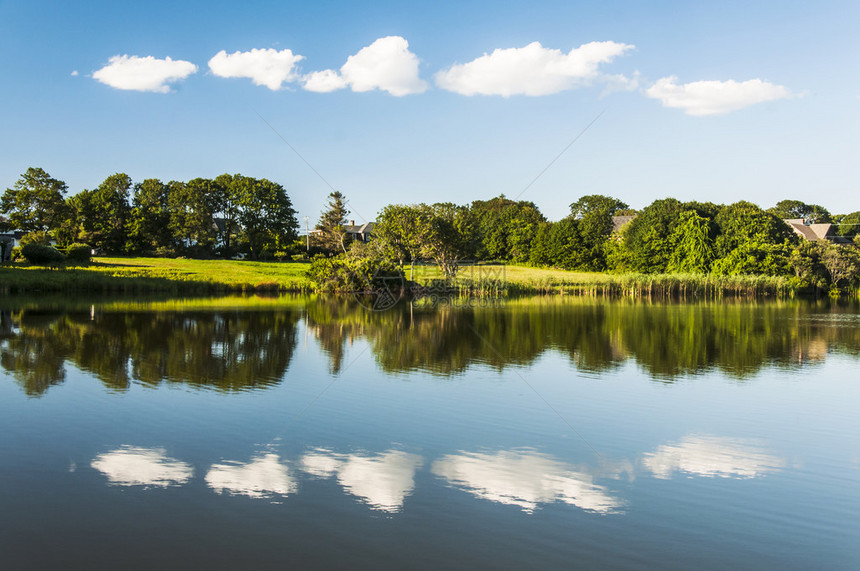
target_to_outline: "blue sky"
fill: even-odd
[[[150,177],[183,180],[228,172],[268,178],[284,185],[301,215],[316,220],[332,187],[347,194],[355,220],[371,220],[384,204],[445,201],[465,203],[502,194],[534,201],[550,219],[562,218],[579,195],[611,194],[638,208],[665,196],[727,203],[746,198],[767,208],[785,197],[820,203],[836,214],[860,210],[860,39],[860,2],[544,2],[535,4],[488,2],[303,2],[72,3],[0,0],[0,73],[4,79],[0,99],[0,188],[10,187],[28,166],[39,166],[68,183],[71,193],[95,186],[113,172],[127,172],[136,182]],[[579,133],[581,137],[530,186],[533,181]],[[325,182],[283,141],[287,141],[325,178]]]

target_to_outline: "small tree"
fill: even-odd
[[[335,191],[329,194],[329,200],[327,209],[322,212],[321,217],[316,229],[320,231],[319,243],[322,248],[330,253],[342,252],[346,253],[346,246],[344,242],[346,234],[344,227],[347,222],[347,216],[349,212],[346,207],[346,198],[340,191]]]

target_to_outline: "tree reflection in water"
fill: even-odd
[[[42,395],[50,386],[64,382],[66,362],[92,374],[113,390],[125,390],[132,381],[154,386],[167,381],[234,392],[279,384],[289,366],[297,343],[297,324],[304,314],[305,324],[328,359],[331,374],[343,372],[346,346],[359,340],[367,342],[381,370],[394,373],[418,371],[444,376],[457,375],[477,363],[500,371],[511,365],[527,366],[549,350],[566,355],[578,370],[601,372],[611,370],[632,359],[654,379],[670,383],[679,377],[716,370],[735,379],[745,379],[770,366],[790,368],[823,362],[829,352],[860,353],[860,317],[855,306],[841,306],[827,301],[658,303],[559,297],[507,300],[500,307],[441,307],[403,303],[387,311],[373,313],[349,298],[315,296],[294,304],[206,309],[199,301],[184,311],[180,302],[167,311],[143,310],[129,303],[128,311],[114,303],[109,310],[62,308],[51,310],[35,305],[15,310],[0,310],[0,365],[32,396]]]

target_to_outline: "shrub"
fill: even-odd
[[[33,231],[35,232],[30,232],[21,237],[18,245],[22,248],[27,245],[32,244],[43,246],[51,246],[51,237],[45,231]]]
[[[39,265],[43,265],[54,264],[62,262],[65,258],[61,252],[52,247],[32,243],[21,246],[21,253],[30,264]]]
[[[176,249],[170,246],[161,246],[156,249],[154,253],[156,257],[167,258],[174,258],[178,255]]]
[[[403,282],[403,273],[396,265],[389,261],[366,258],[348,258],[341,255],[333,258],[315,257],[307,273],[308,278],[314,283],[318,290],[337,292],[370,292],[380,287],[384,287]],[[387,284],[386,280],[394,280]]]
[[[92,249],[90,245],[81,243],[73,243],[68,247],[66,256],[67,260],[77,263],[87,263],[91,261]]]

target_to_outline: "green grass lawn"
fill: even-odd
[[[52,269],[22,264],[7,264],[0,267],[0,293],[30,293],[55,291],[124,292],[210,293],[264,291],[307,291],[312,287],[304,275],[309,264],[295,262],[277,263],[224,260],[200,260],[132,257],[98,257],[90,265]]]
[[[49,269],[21,264],[0,265],[0,293],[86,292],[117,293],[218,294],[244,292],[312,292],[313,286],[304,275],[310,265],[299,262],[266,262],[128,257],[99,257],[87,266]],[[672,295],[733,293],[737,295],[792,295],[797,288],[785,277],[745,276],[610,274],[595,272],[577,272],[510,265],[477,265],[461,267],[457,281],[466,292],[493,295],[501,293],[500,288],[511,294],[565,293],[569,294]],[[422,265],[415,268],[414,280],[423,283],[441,278],[441,274],[435,265]]]
[[[227,260],[208,260],[153,258],[99,258],[92,260],[96,263],[87,269],[103,272],[119,277],[136,276],[166,279],[183,282],[192,282],[217,284],[233,290],[258,288],[259,289],[300,290],[309,288],[309,283],[304,275],[309,265],[305,263],[295,262],[262,262]]]

